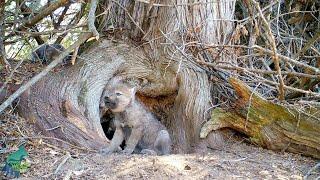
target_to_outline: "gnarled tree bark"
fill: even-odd
[[[125,76],[128,78],[145,78],[152,82],[158,72],[150,66],[142,51],[124,43],[115,43],[108,40],[104,40],[89,50],[82,56],[77,64],[59,73],[50,73],[29,89],[22,97],[19,104],[21,114],[47,136],[58,138],[74,144],[93,149],[98,149],[108,144],[108,140],[105,136],[100,123],[99,108],[100,97],[103,89],[109,79],[117,75]],[[145,94],[150,96],[154,96],[174,94],[176,91],[175,76],[171,73],[167,73],[172,78],[166,78],[166,81],[161,81],[153,82],[151,87],[141,88],[140,94]]]
[[[205,59],[211,62],[218,60],[231,62],[235,59],[233,53],[209,52],[193,52],[193,45],[185,44],[186,40],[197,41],[204,44],[229,44],[234,22],[227,20],[233,17],[235,1],[231,0],[212,2],[202,1],[198,3],[189,0],[143,1],[107,1],[99,3],[96,14],[101,14],[96,19],[95,23],[101,23],[96,27],[101,27],[100,32],[114,30],[117,35],[128,41],[135,41],[134,45],[127,43],[117,43],[107,40],[103,40],[96,44],[81,56],[79,63],[69,69],[59,73],[50,73],[28,90],[21,99],[20,105],[23,116],[35,123],[39,130],[50,136],[56,137],[78,145],[98,149],[107,143],[100,124],[99,113],[99,100],[103,88],[110,78],[117,75],[135,79],[140,83],[138,93],[145,104],[153,108],[151,99],[166,99],[164,107],[160,107],[155,103],[158,109],[164,108],[165,118],[161,120],[168,128],[178,152],[189,152],[198,145],[201,125],[207,121],[211,98],[215,94],[209,81],[208,73],[212,74],[211,69],[203,67],[196,63],[197,58]],[[34,25],[40,19],[40,13],[32,21],[24,23],[28,27]],[[53,4],[45,10],[55,10]],[[68,2],[61,0],[59,6]],[[167,99],[166,97],[174,98],[174,101]],[[228,19],[222,22],[218,19]],[[46,16],[46,12],[41,14]]]

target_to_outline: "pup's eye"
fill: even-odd
[[[121,96],[123,94],[118,92],[117,91],[116,96]]]

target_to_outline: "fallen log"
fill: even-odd
[[[233,87],[238,97],[232,109],[224,110],[220,108],[213,109],[211,120],[204,124],[201,130],[200,137],[204,138],[212,131],[224,128],[230,128],[240,132],[248,136],[251,142],[259,146],[269,149],[279,151],[286,151],[300,154],[316,158],[320,158],[320,121],[319,108],[315,107],[309,107],[302,110],[297,108],[289,108],[264,99],[258,93],[254,92],[244,83],[234,78],[230,78],[229,82]]]

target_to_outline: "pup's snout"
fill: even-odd
[[[109,108],[113,108],[117,105],[116,104],[112,99],[109,99],[111,98],[107,96],[104,98],[105,106]]]
[[[105,103],[110,103],[111,101],[110,97],[109,96],[105,96],[104,99]]]

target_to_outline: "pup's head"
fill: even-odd
[[[104,90],[101,101],[100,106],[108,108],[113,112],[122,112],[134,101],[135,93],[135,88],[132,88],[124,84],[120,83],[113,86],[107,86]]]

